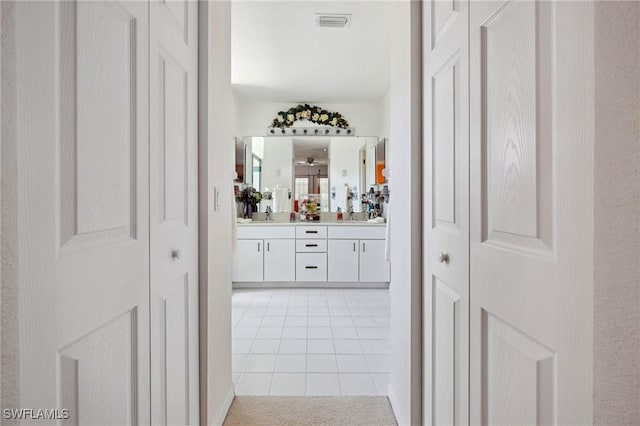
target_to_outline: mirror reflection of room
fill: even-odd
[[[360,136],[247,136],[243,138],[235,138],[236,150],[236,190],[238,205],[238,216],[247,218],[246,192],[252,190],[255,202],[250,208],[251,220],[290,220],[295,213],[296,220],[326,221],[349,220],[367,220],[385,216],[385,202],[388,191],[385,165],[386,139]]]

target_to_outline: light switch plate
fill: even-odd
[[[213,200],[212,198],[213,204],[213,211],[219,211],[221,206],[221,196],[220,192],[218,188],[214,186],[213,191]]]

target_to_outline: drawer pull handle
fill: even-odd
[[[257,245],[258,252],[260,252],[261,245],[259,242]]]
[[[305,233],[310,234],[316,234],[319,232],[316,230],[306,230]]]
[[[318,244],[305,244],[306,247],[318,247]]]
[[[318,269],[318,266],[305,266],[305,269]]]

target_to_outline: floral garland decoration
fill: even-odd
[[[292,126],[295,121],[305,119],[317,124],[343,128],[349,128],[349,123],[339,112],[330,112],[318,106],[311,106],[307,104],[300,104],[295,107],[290,108],[287,112],[280,111],[277,116],[273,121],[270,127],[275,128],[286,128]]]

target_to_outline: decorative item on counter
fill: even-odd
[[[245,211],[245,218],[252,218],[254,212],[257,212],[257,207],[259,203],[262,199],[262,194],[253,187],[248,187],[236,193],[236,201],[244,203]]]
[[[291,212],[290,215],[289,219],[291,223],[294,223],[296,220],[296,216],[295,212]]]
[[[389,203],[390,199],[390,193],[388,185],[384,185],[382,191],[381,197],[383,198],[385,203]]]

